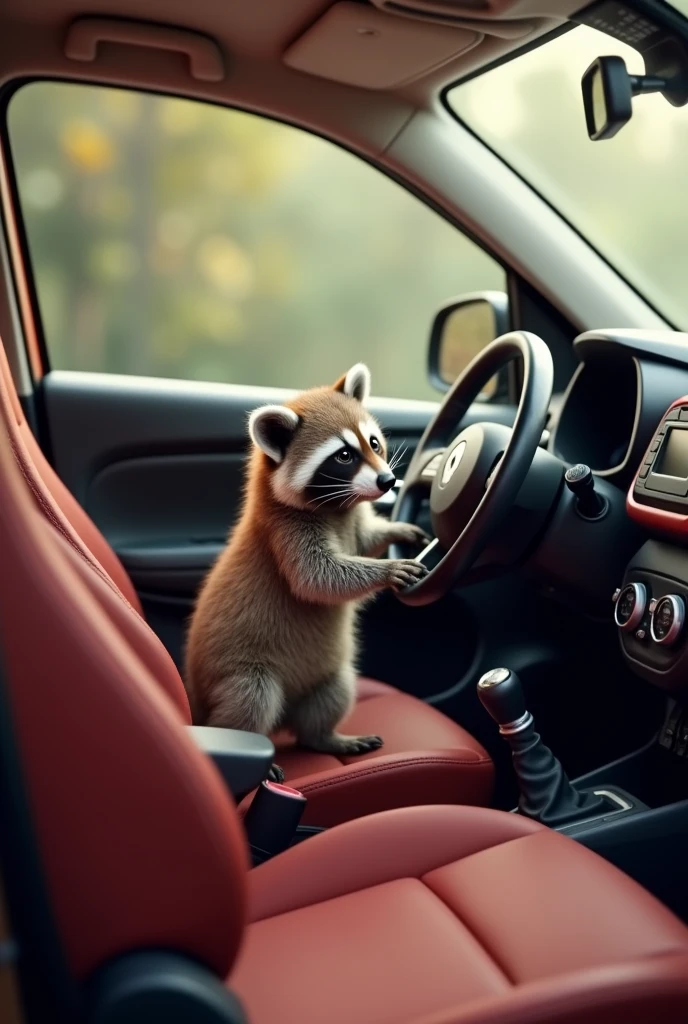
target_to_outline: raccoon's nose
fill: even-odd
[[[377,487],[383,492],[389,491],[394,485],[396,481],[395,475],[391,471],[387,471],[377,476]]]

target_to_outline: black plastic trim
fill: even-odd
[[[106,964],[91,980],[88,991],[88,1008],[84,1024],[248,1024],[248,1019],[239,1000],[226,985],[206,968],[177,953],[151,950],[132,953]]]
[[[682,918],[688,919],[688,889],[686,882],[685,866],[688,859],[688,800],[675,804],[631,814],[623,814],[573,835],[578,842],[602,856],[634,879]]]
[[[191,737],[202,752],[206,754],[214,763],[234,797],[238,800],[250,792],[266,779],[275,756],[275,748],[272,742],[265,736],[247,731],[194,725],[187,727]]]

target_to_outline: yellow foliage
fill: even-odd
[[[254,267],[249,255],[227,236],[217,235],[205,238],[198,247],[197,258],[200,271],[215,288],[237,299],[246,298],[253,289],[255,281]]]
[[[102,128],[92,121],[83,119],[67,121],[63,128],[60,139],[61,147],[72,164],[85,173],[98,173],[104,171],[114,163],[115,151],[112,141]]]

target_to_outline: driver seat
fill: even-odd
[[[420,804],[462,804],[487,806],[492,796],[493,762],[481,744],[464,729],[423,701],[378,681],[360,678],[357,704],[342,725],[343,732],[382,735],[385,744],[380,750],[356,757],[336,757],[297,748],[290,737],[275,736],[276,762],[283,768],[287,784],[302,791],[308,801],[303,823],[327,827],[380,811]],[[142,607],[129,576],[113,549],[49,464],[32,433],[21,407],[4,349],[0,343],[0,427],[4,426],[16,461],[38,507],[55,532],[78,554],[76,564],[95,601],[105,609],[126,644],[131,645],[188,725],[192,722],[186,691],[176,667],[165,647],[144,620]],[[250,795],[239,810],[249,805]]]

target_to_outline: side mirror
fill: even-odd
[[[501,292],[481,292],[463,296],[445,305],[436,315],[431,331],[428,356],[428,371],[431,384],[440,391],[446,392],[470,361],[489,344],[509,330],[508,296]]]

